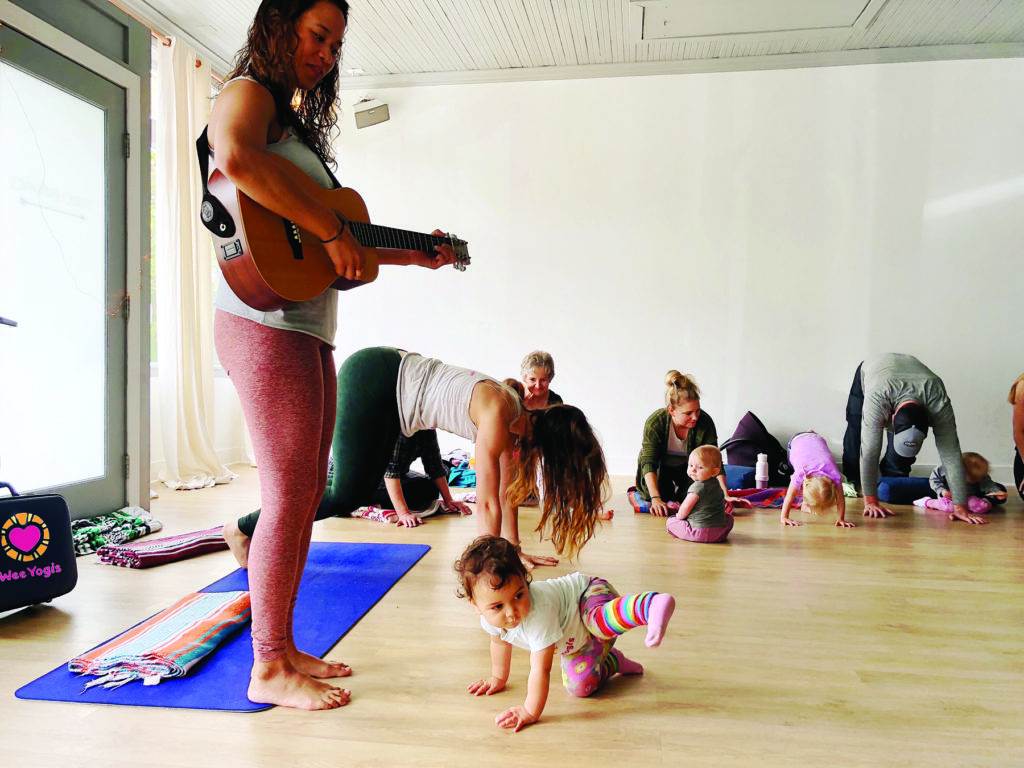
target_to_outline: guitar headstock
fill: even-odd
[[[452,265],[456,270],[465,271],[471,260],[468,249],[468,243],[464,240],[459,239],[456,235],[449,233],[446,238],[448,242],[454,250],[456,260]]]

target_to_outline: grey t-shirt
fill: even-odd
[[[897,406],[906,401],[915,401],[927,409],[937,448],[942,462],[947,469],[950,488],[955,504],[966,504],[967,493],[953,409],[941,379],[912,355],[886,353],[864,361],[861,368],[864,403],[862,415],[862,438],[860,458],[862,488],[865,496],[877,496],[877,490],[883,430],[891,428],[893,415]]]
[[[474,387],[481,381],[495,381],[490,377],[480,372],[446,364],[439,360],[423,356],[417,353],[406,353],[402,356],[396,386],[396,398],[398,406],[401,433],[408,437],[423,429],[440,429],[475,442],[478,429],[471,419],[469,411]]]
[[[332,288],[310,301],[288,303],[278,310],[268,311],[257,310],[244,303],[232,290],[218,269],[218,284],[215,307],[231,314],[247,318],[265,326],[309,334],[333,346],[337,330],[338,304],[338,292]],[[267,145],[267,150],[292,162],[323,188],[332,188],[333,184],[316,153],[302,142],[289,130],[278,142]],[[249,77],[235,79],[255,79]]]
[[[686,519],[693,528],[708,528],[725,526],[728,522],[725,510],[726,501],[724,492],[716,477],[708,481],[695,481],[688,489],[687,494],[696,494],[698,498],[695,506]]]

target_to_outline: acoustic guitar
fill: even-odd
[[[218,263],[227,282],[237,296],[251,308],[266,311],[278,309],[287,303],[311,300],[330,288],[346,290],[372,282],[378,275],[377,259],[367,259],[359,282],[339,278],[325,248],[317,236],[258,204],[238,189],[220,170],[215,168],[210,174],[208,188],[200,214],[204,224],[213,234]],[[463,272],[470,261],[467,243],[454,236],[438,236],[372,224],[364,200],[356,190],[342,187],[335,189],[318,188],[314,196],[347,221],[353,235],[363,246],[421,251],[432,256],[436,245],[451,244],[456,256],[454,268]]]

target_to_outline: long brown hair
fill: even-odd
[[[290,89],[292,58],[297,45],[296,22],[313,5],[324,0],[262,0],[251,25],[245,43],[236,56],[234,68],[227,79],[246,75],[254,78],[269,89],[275,101],[278,117],[286,127],[293,128],[301,140],[317,153],[325,162],[334,165],[332,138],[336,131],[339,70],[337,63],[327,72],[314,89],[301,93],[298,106],[293,106],[294,91]],[[347,25],[349,12],[348,0],[325,0],[340,8]]]
[[[608,495],[608,477],[604,454],[595,434],[582,411],[574,406],[554,405],[547,409],[525,412],[533,424],[528,436],[521,439],[518,453],[513,460],[512,475],[507,491],[511,504],[518,505],[536,491],[537,466],[540,465],[544,488],[541,517],[536,530],[549,536],[557,552],[573,559],[593,535],[597,518]]]

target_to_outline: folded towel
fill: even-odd
[[[113,565],[131,568],[147,568],[229,548],[222,535],[222,525],[209,529],[185,533],[174,536],[122,544],[108,544],[98,548],[97,553],[101,561]]]
[[[173,605],[104,644],[68,662],[69,672],[98,677],[85,685],[83,690],[98,685],[112,689],[136,680],[142,680],[144,685],[154,685],[164,679],[184,676],[233,632],[250,621],[251,613],[249,593],[244,591],[226,592],[200,592],[187,595]]]

